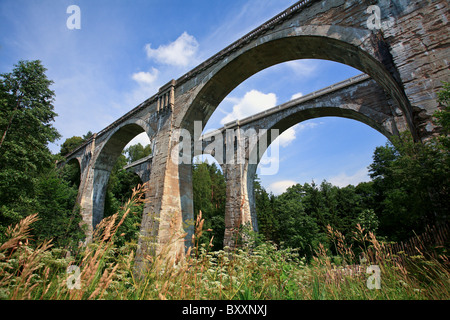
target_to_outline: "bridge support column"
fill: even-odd
[[[85,242],[88,243],[92,241],[93,232],[95,225],[102,219],[94,221],[95,217],[94,212],[96,204],[94,200],[94,189],[95,173],[93,166],[92,155],[95,153],[96,137],[95,133],[92,138],[86,146],[85,145],[84,151],[80,156],[76,157],[79,163],[81,172],[80,183],[77,198],[77,203],[81,209],[82,221],[83,227],[85,230],[86,237]],[[102,203],[102,209],[101,214],[103,214],[103,209],[104,203]],[[109,171],[105,181],[109,178]],[[106,189],[106,184],[103,188]]]
[[[193,224],[192,170],[190,165],[178,164],[176,157],[177,152],[172,152],[172,147],[177,143],[173,141],[174,130],[166,123],[167,127],[160,130],[156,136],[155,149],[152,160],[152,167],[141,226],[141,230],[135,262],[135,274],[140,275],[145,274],[148,264],[149,257],[154,258],[160,254],[162,259],[168,259],[174,262],[183,258],[189,242],[184,241],[192,236]]]
[[[81,208],[82,224],[85,229],[86,239],[85,241],[88,243],[92,241],[93,231],[93,197],[92,199],[93,191],[93,174],[91,168],[87,167],[82,173],[77,199],[77,203]]]
[[[86,236],[86,243],[90,243],[92,240],[94,230],[97,224],[103,219],[106,190],[110,174],[110,171],[102,169],[96,169],[89,166],[85,170],[86,172],[82,175],[77,202],[81,208],[81,213]]]
[[[253,230],[255,224],[252,219],[247,188],[247,174],[246,165],[242,164],[224,164],[222,167],[226,180],[226,195],[227,199],[225,209],[225,223],[224,246],[232,249],[236,247],[239,232],[244,224]]]

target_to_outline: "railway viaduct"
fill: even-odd
[[[81,180],[77,202],[81,205],[83,221],[88,226],[87,237],[88,241],[97,223],[102,219],[106,187],[112,167],[125,146],[138,134],[146,132],[152,144],[153,155],[133,166],[149,184],[136,257],[136,267],[138,271],[145,267],[145,255],[157,252],[163,245],[169,245],[174,257],[183,255],[193,232],[193,225],[186,222],[193,221],[192,167],[189,161],[197,152],[212,153],[222,165],[227,181],[226,228],[225,245],[233,245],[233,231],[240,223],[249,223],[257,230],[256,215],[254,211],[252,178],[261,155],[276,136],[272,132],[281,133],[292,125],[308,119],[327,116],[341,116],[364,122],[388,137],[408,130],[416,140],[425,140],[436,132],[431,115],[439,108],[435,96],[442,86],[442,81],[449,81],[449,9],[447,0],[303,0],[295,4],[230,45],[179,78],[166,84],[157,93],[93,136],[82,145],[66,156],[67,161],[79,161]],[[297,59],[321,59],[334,61],[354,67],[364,73],[360,77],[277,107],[258,115],[229,124],[217,132],[204,136],[198,134],[219,104],[232,90],[249,77],[270,66]],[[179,153],[180,141],[188,135],[192,138],[190,152]],[[213,143],[222,136],[224,150],[232,150],[235,157],[219,150],[218,143]],[[255,144],[248,132],[256,132],[258,137]],[[235,132],[234,138],[227,137],[226,132]],[[172,241],[186,232],[187,237]]]

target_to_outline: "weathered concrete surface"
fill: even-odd
[[[389,1],[390,5],[387,10],[390,14],[384,20],[382,27],[383,36],[389,44],[389,49],[394,64],[397,70],[406,95],[410,102],[413,113],[413,120],[420,137],[425,139],[431,135],[435,129],[431,122],[433,113],[437,110],[436,94],[442,87],[442,81],[450,81],[449,67],[450,47],[450,30],[448,22],[450,15],[449,1],[445,0],[439,1]]]
[[[250,76],[266,68],[285,61],[308,58],[332,60],[352,66],[369,75],[385,93],[391,113],[381,125],[378,118],[387,113],[376,114],[381,109],[371,106],[367,110],[348,107],[345,111],[317,105],[309,109],[308,117],[336,114],[357,119],[375,127],[386,134],[383,130],[409,130],[416,139],[427,139],[435,130],[431,124],[431,116],[438,106],[434,98],[442,86],[441,81],[449,81],[448,59],[449,35],[448,20],[449,13],[447,0],[394,1],[386,0],[363,1],[355,0],[304,0],[296,4],[259,27],[181,77],[162,87],[158,93],[100,132],[92,139],[69,155],[67,159],[78,158],[82,174],[78,200],[83,208],[83,220],[91,227],[88,233],[92,234],[92,227],[102,216],[104,196],[104,191],[112,164],[125,144],[134,136],[145,131],[154,145],[148,194],[146,198],[150,200],[145,208],[136,263],[138,269],[145,267],[145,255],[172,243],[173,256],[182,256],[184,249],[184,240],[178,236],[186,229],[186,222],[193,218],[191,165],[177,165],[178,156],[170,151],[178,142],[175,133],[181,128],[193,133],[194,121],[199,120],[205,125],[212,113],[229,92]],[[366,12],[369,5],[377,5],[381,12],[381,29],[370,30],[366,24],[371,15]],[[239,199],[252,186],[237,188],[238,183],[234,181],[235,188],[230,187],[229,199]],[[236,181],[249,172],[250,168],[228,167],[227,173],[236,172]],[[293,124],[288,119],[275,124],[281,129]],[[253,220],[252,215],[244,214],[240,221]],[[299,113],[295,121],[300,121],[308,113]],[[226,204],[230,212],[241,206]],[[230,228],[236,224],[236,217],[230,220]],[[350,106],[355,102],[341,101]]]

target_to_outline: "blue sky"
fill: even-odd
[[[64,138],[49,147],[56,153],[66,138],[83,135],[88,131],[97,132],[158,91],[160,87],[172,79],[176,79],[200,63],[294,3],[294,0],[232,0],[228,1],[210,0],[131,0],[0,0],[0,73],[9,72],[18,60],[41,60],[46,68],[48,77],[55,82],[52,88],[56,92],[55,110],[58,114],[54,125]],[[278,194],[291,184],[326,180],[340,186],[369,180],[367,172],[375,147],[386,143],[386,138],[370,127],[352,120],[337,118],[320,118],[301,123],[287,131],[280,139],[279,171],[276,175],[260,176],[263,186]],[[274,66],[254,75],[231,92],[220,105],[211,118],[205,130],[221,127],[223,123],[246,116],[359,74],[359,70],[329,61],[299,60]],[[69,30],[65,22],[71,15],[66,12],[70,4],[79,6],[81,13],[81,30]],[[146,138],[138,137],[135,141],[145,142]]]

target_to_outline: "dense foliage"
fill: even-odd
[[[225,220],[226,186],[224,177],[221,171],[216,165],[215,163],[210,164],[206,162],[195,163],[193,167],[193,182],[194,204],[194,210],[196,217],[201,210],[202,215],[205,220],[204,228],[214,230],[214,235],[213,244],[215,249],[219,249],[223,247],[223,243],[225,227]],[[205,243],[211,241],[205,234],[200,241]]]
[[[45,75],[46,70],[39,61],[20,61],[11,72],[0,75],[0,132],[1,136],[0,147],[0,239],[4,237],[7,226],[18,222],[27,216],[37,212],[41,213],[40,220],[35,226],[34,233],[37,238],[45,238],[54,237],[55,244],[64,245],[76,244],[83,234],[78,225],[80,216],[74,205],[78,191],[66,181],[60,178],[60,174],[55,167],[56,158],[51,153],[47,146],[49,142],[54,142],[60,135],[52,124],[56,115],[53,109],[54,93],[50,88],[52,82]]]

